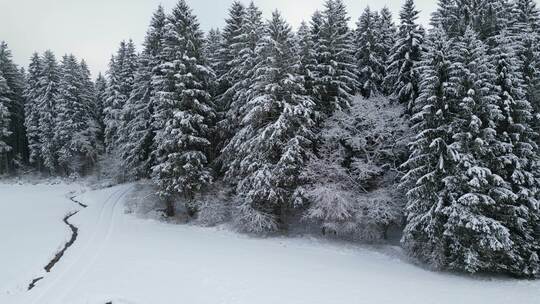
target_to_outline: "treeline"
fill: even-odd
[[[112,57],[106,80],[102,75],[93,84],[86,65],[69,54],[58,64],[52,52],[34,56],[26,74],[15,67],[4,44],[0,56],[0,167],[2,171],[29,165],[47,174],[88,175],[97,167],[106,167],[121,181],[152,178],[167,206],[167,215],[174,216],[175,202],[181,199],[190,215],[208,223],[232,220],[236,227],[246,232],[265,233],[286,230],[292,218],[318,223],[324,233],[371,240],[385,238],[389,226],[404,226],[402,245],[411,256],[438,269],[504,273],[522,277],[537,277],[540,270],[540,155],[538,150],[540,119],[540,16],[534,0],[440,0],[428,32],[417,23],[418,13],[412,0],[405,1],[396,27],[388,8],[377,12],[366,8],[353,30],[342,0],[327,0],[322,9],[294,32],[277,10],[264,22],[261,11],[253,4],[232,3],[225,27],[204,34],[187,3],[182,0],[167,14],[160,6],[153,15],[141,53],[137,53],[132,42],[122,42],[117,53]],[[217,200],[211,196],[223,189],[231,189],[226,200]]]

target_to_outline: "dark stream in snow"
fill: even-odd
[[[54,257],[44,268],[45,272],[50,272],[53,267],[59,262],[69,247],[73,245],[77,238],[78,234],[78,228],[69,222],[69,219],[78,213],[80,211],[76,211],[69,214],[64,217],[63,222],[71,229],[72,233],[69,241],[65,243],[63,249],[58,252]],[[43,276],[36,278],[32,280],[28,287],[28,291],[32,289],[36,286],[36,283],[44,278]],[[84,208],[88,207],[87,205],[75,200],[75,196],[71,197],[70,196],[70,200],[75,203]]]

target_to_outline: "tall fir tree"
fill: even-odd
[[[30,164],[35,165],[40,171],[42,166],[41,155],[41,143],[40,136],[39,113],[41,109],[39,108],[40,94],[40,90],[39,83],[41,75],[41,60],[38,53],[34,53],[31,58],[28,70],[27,83],[25,91],[25,126],[28,140],[29,150],[29,160]]]
[[[383,91],[381,87],[383,79],[385,65],[382,57],[383,47],[378,26],[381,21],[378,13],[367,7],[359,18],[355,35],[356,60],[359,84],[359,91],[365,98],[369,98],[378,95]]]
[[[57,98],[60,80],[60,70],[55,56],[53,52],[48,50],[42,55],[42,70],[39,82],[40,95],[39,104],[39,121],[40,131],[39,136],[41,143],[41,156],[43,160],[44,167],[51,173],[56,173],[58,168],[57,155],[56,155],[58,147],[55,141],[55,134],[57,110]]]
[[[152,77],[155,71],[158,67],[158,61],[157,57],[161,51],[166,21],[166,16],[162,7],[160,5],[153,15],[145,40],[143,52],[139,57],[137,70],[135,74],[133,89],[127,102],[123,109],[123,116],[122,135],[124,138],[120,147],[120,154],[123,166],[127,171],[129,178],[146,178],[150,176],[153,161],[152,149],[154,145],[154,137],[155,133],[153,120],[154,106],[152,103],[152,96],[156,93],[152,84]]]
[[[8,107],[11,101],[9,97],[10,93],[10,88],[8,87],[6,79],[3,77],[3,73],[0,69],[0,174],[6,173],[9,169],[9,159],[8,153],[13,149],[9,144],[9,137],[11,136],[10,125],[10,113]]]
[[[97,77],[94,85],[95,99],[95,106],[93,114],[92,112],[94,118],[97,123],[98,129],[97,138],[102,148],[102,153],[104,146],[104,134],[105,130],[104,117],[104,107],[106,103],[107,97],[107,81],[103,74],[99,73]]]
[[[10,169],[14,169],[15,165],[22,163],[26,163],[28,156],[26,134],[24,124],[25,120],[24,113],[24,107],[25,97],[24,99],[25,83],[24,76],[13,61],[11,52],[6,42],[0,42],[0,71],[2,71],[6,84],[9,89],[7,92],[7,98],[11,101],[7,104],[10,120],[9,130],[11,135],[9,136],[8,143],[12,148],[7,153],[7,163]]]
[[[384,80],[388,66],[391,53],[397,38],[397,28],[393,20],[392,14],[388,7],[384,7],[380,12],[380,17],[379,21],[377,25],[377,39],[379,40],[380,48],[380,53],[381,61],[383,65],[382,77],[381,82],[381,90],[385,95],[389,95],[392,89],[384,86]]]
[[[538,274],[540,265],[538,253],[540,243],[535,231],[540,225],[538,207],[540,174],[539,161],[540,153],[536,139],[538,135],[531,129],[532,109],[530,104],[525,98],[525,89],[523,81],[523,76],[520,72],[513,42],[510,34],[504,30],[494,38],[496,47],[492,49],[490,60],[495,63],[496,75],[495,84],[498,88],[499,99],[497,103],[501,112],[496,125],[498,142],[495,155],[492,159],[494,171],[507,183],[506,190],[511,192],[499,201],[502,205],[500,211],[506,226],[510,231],[513,247],[512,255],[505,263],[509,272],[524,276],[534,276]]]
[[[447,188],[445,181],[447,177],[453,174],[456,164],[456,160],[450,146],[452,142],[452,135],[449,125],[454,118],[457,108],[451,97],[455,94],[449,85],[451,73],[450,43],[444,32],[438,29],[432,35],[427,44],[427,50],[421,63],[421,73],[420,94],[414,106],[413,129],[417,134],[410,145],[411,152],[408,160],[403,166],[407,170],[402,180],[402,185],[406,191],[407,201],[406,207],[407,223],[403,233],[402,244],[410,255],[439,268],[446,267],[446,244],[442,237],[446,218],[443,211],[453,199],[452,189]]]
[[[108,74],[109,79],[108,84],[106,105],[104,109],[105,119],[105,144],[107,152],[112,153],[118,145],[118,140],[120,140],[119,128],[121,128],[122,120],[122,111],[124,106],[130,95],[133,88],[134,76],[136,68],[136,58],[135,47],[131,40],[128,42],[122,41],[116,55],[111,58]]]
[[[290,27],[278,12],[274,12],[266,27],[266,33],[256,51],[257,57],[251,85],[247,95],[248,101],[242,108],[242,112],[246,113],[241,122],[242,127],[225,149],[225,153],[231,158],[227,174],[228,179],[237,181],[236,191],[238,204],[235,219],[240,228],[247,231],[260,233],[275,231],[286,223],[287,209],[293,204],[295,191],[299,184],[299,173],[310,154],[310,148],[313,135],[311,130],[314,124],[312,117],[315,105],[311,97],[307,96],[303,84],[303,80],[299,72],[300,57],[296,54],[295,37]]]
[[[324,5],[324,10],[321,17],[320,26],[314,47],[314,51],[316,54],[316,62],[314,66],[313,73],[315,78],[313,91],[317,104],[318,111],[324,115],[330,115],[336,110],[348,108],[358,85],[353,47],[353,35],[348,26],[349,18],[347,14],[346,8],[342,0],[327,0]]]
[[[156,92],[157,98],[155,116],[157,131],[155,139],[156,145],[157,164],[153,167],[153,177],[159,188],[159,193],[168,203],[168,215],[174,215],[174,208],[171,200],[174,195],[183,195],[187,200],[191,200],[198,191],[212,181],[212,173],[209,167],[208,153],[210,145],[209,137],[210,128],[215,117],[215,113],[209,92],[213,75],[204,57],[203,46],[203,34],[199,27],[197,19],[184,0],[180,0],[167,18],[164,36],[162,40],[162,50],[159,56],[162,63],[159,67],[161,74],[156,76],[152,83],[157,83]]]
[[[416,23],[419,12],[417,11],[413,0],[406,0],[400,13],[401,25],[400,23],[398,38],[392,50],[387,68],[385,82],[385,86],[393,88],[391,94],[395,100],[407,106],[409,113],[413,109],[415,100],[418,96],[419,92],[419,74],[417,70],[421,57],[424,32],[422,28]]]

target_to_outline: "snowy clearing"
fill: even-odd
[[[124,185],[102,190],[84,192],[80,186],[70,185],[22,185],[0,184],[0,238],[2,245],[0,252],[0,303],[36,303],[103,304],[107,302],[136,304],[143,303],[237,303],[242,304],[269,303],[367,303],[452,303],[505,303],[535,304],[540,302],[540,281],[474,278],[428,271],[404,261],[399,248],[354,245],[308,238],[255,238],[216,228],[204,228],[188,225],[174,225],[136,217],[125,212],[123,201],[133,185]],[[69,220],[79,228],[79,237],[49,274],[44,272],[43,267],[72,235],[61,220],[67,213],[81,210]],[[68,199],[70,191],[83,192],[77,199],[88,206],[85,210]],[[41,274],[45,277],[30,291],[26,290],[31,280]]]

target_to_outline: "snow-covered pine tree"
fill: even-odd
[[[446,186],[446,178],[454,174],[456,163],[455,154],[451,147],[453,135],[449,127],[457,111],[457,106],[452,98],[455,94],[449,85],[451,68],[450,50],[451,46],[448,38],[442,30],[436,28],[428,40],[425,52],[420,67],[421,72],[420,95],[414,104],[413,129],[417,134],[410,145],[410,156],[403,166],[406,172],[402,180],[402,186],[406,191],[407,202],[406,207],[407,223],[403,233],[402,243],[408,254],[441,269],[447,264],[447,246],[441,237],[446,223],[446,215],[442,212],[454,199],[452,189]]]
[[[153,168],[153,178],[159,188],[159,195],[168,202],[167,215],[175,215],[172,200],[175,195],[183,195],[188,201],[192,200],[197,192],[212,181],[212,173],[208,165],[210,161],[207,154],[210,147],[209,134],[211,125],[215,117],[215,113],[209,92],[211,85],[212,71],[207,65],[203,49],[203,35],[196,17],[184,0],[180,0],[167,18],[165,28],[165,32],[162,42],[163,49],[158,56],[162,63],[159,67],[161,74],[155,76],[153,83],[157,84],[154,118],[158,127],[155,139],[157,149],[156,154],[156,164]]]
[[[9,138],[12,134],[10,130],[10,113],[8,107],[11,101],[9,97],[11,92],[6,80],[3,76],[3,73],[0,69],[0,174],[6,173],[10,168],[8,154],[13,148],[9,145]]]
[[[235,213],[235,221],[239,228],[246,231],[258,233],[275,231],[286,224],[287,209],[293,204],[295,191],[299,184],[299,176],[301,168],[310,155],[313,123],[312,117],[315,104],[310,97],[305,94],[302,77],[298,73],[299,57],[296,53],[295,38],[290,26],[285,22],[280,13],[275,11],[265,27],[266,33],[256,50],[256,63],[247,102],[242,108],[242,112],[246,113],[241,122],[241,127],[224,151],[231,159],[227,174],[228,181],[237,181],[237,209]]]
[[[397,28],[394,23],[391,11],[385,6],[380,12],[380,17],[379,21],[377,25],[377,35],[380,42],[380,46],[381,48],[380,53],[381,61],[384,66],[382,73],[383,78],[381,84],[381,88],[382,92],[386,95],[390,95],[391,88],[384,87],[384,79],[386,76],[387,65],[388,65],[392,50],[397,38]]]
[[[220,68],[221,61],[220,58],[220,53],[222,45],[222,34],[219,28],[212,28],[207,34],[205,38],[204,52],[206,57],[209,65],[213,70],[215,74]],[[212,94],[214,98],[220,94],[221,94],[218,81],[216,81]],[[217,73],[215,77],[219,77]]]
[[[91,73],[85,60],[83,58],[78,66],[80,87],[80,99],[85,111],[82,115],[86,126],[85,130],[80,133],[84,139],[80,141],[81,145],[81,150],[84,155],[84,166],[82,172],[84,174],[90,172],[98,161],[98,157],[103,149],[102,144],[98,138],[100,130],[99,123],[94,114],[98,112],[100,107],[96,97],[95,86],[91,78]]]
[[[353,95],[356,89],[359,85],[357,80],[354,53],[354,38],[352,32],[348,26],[349,18],[347,14],[346,8],[342,0],[327,0],[324,5],[324,10],[319,20],[315,20],[320,16],[314,16],[314,22],[320,22],[320,28],[316,34],[319,36],[314,38],[314,50],[316,59],[316,63],[313,69],[313,73],[315,77],[313,90],[318,112],[325,115],[330,115],[336,110],[347,108],[352,100]],[[312,30],[317,31],[315,27]]]
[[[221,34],[221,46],[217,54],[216,63],[214,64],[214,68],[218,81],[218,96],[224,93],[240,80],[241,75],[238,75],[235,69],[238,63],[240,52],[243,46],[243,29],[246,10],[244,5],[239,1],[234,1],[231,6],[228,13],[228,17],[225,21],[225,26]],[[225,99],[220,98],[220,101],[218,105],[222,110],[226,110],[228,104],[230,104],[230,97],[224,97]]]
[[[151,172],[151,168],[153,164],[152,153],[155,131],[153,127],[153,119],[154,107],[152,103],[152,97],[156,93],[152,84],[152,77],[158,65],[157,55],[162,51],[162,40],[164,36],[166,17],[163,9],[160,5],[152,17],[148,31],[145,39],[143,51],[138,60],[138,67],[135,75],[133,89],[128,100],[125,105],[123,111],[123,117],[124,121],[121,132],[124,138],[119,148],[122,161],[122,166],[127,172],[129,179],[145,178],[149,177]]]
[[[40,107],[39,109],[40,94],[39,82],[41,75],[41,60],[38,53],[34,53],[31,58],[28,70],[25,93],[25,127],[28,140],[29,156],[29,162],[39,170],[41,170],[42,161],[41,160],[41,145],[40,136],[39,115]]]
[[[385,65],[382,56],[383,47],[378,26],[380,22],[380,17],[378,13],[367,7],[360,17],[357,23],[357,28],[355,34],[355,53],[359,85],[358,91],[366,98],[378,95],[382,92],[381,86],[383,79]]]
[[[525,98],[531,105],[533,109],[533,120],[531,123],[535,131],[538,133],[540,132],[540,31],[540,12],[536,7],[536,3],[532,0],[519,0],[515,1],[514,12],[515,20],[511,28],[515,41],[516,53],[520,66],[519,72],[522,74],[524,82]]]
[[[230,62],[231,68],[228,73],[228,78],[232,85],[219,99],[218,102],[220,109],[224,109],[224,116],[218,124],[218,128],[220,132],[221,143],[220,148],[223,149],[237,132],[240,127],[240,123],[245,115],[243,108],[246,103],[249,99],[250,88],[255,66],[257,64],[255,51],[259,41],[263,35],[264,31],[264,25],[261,17],[262,13],[258,7],[252,2],[245,10],[241,31],[235,46],[238,53]],[[225,172],[229,164],[223,161],[228,158],[225,154],[220,160]]]
[[[106,105],[104,109],[105,116],[104,120],[105,124],[105,145],[108,153],[112,153],[119,144],[117,141],[120,139],[119,132],[122,122],[122,111],[125,104],[128,99],[133,88],[134,76],[136,68],[136,57],[135,48],[133,43],[130,39],[128,42],[122,41],[116,55],[111,58],[108,74],[108,78],[107,98]]]
[[[41,156],[43,160],[43,165],[51,174],[57,172],[58,167],[57,156],[58,147],[54,139],[55,135],[57,108],[57,100],[60,78],[60,70],[53,51],[46,50],[42,57],[42,70],[39,82],[39,114],[39,124],[40,128],[39,136],[41,143]]]
[[[508,252],[509,258],[505,263],[508,272],[520,276],[536,276],[540,270],[540,263],[538,255],[540,242],[534,231],[540,227],[539,199],[540,185],[540,171],[539,164],[540,152],[536,141],[537,135],[531,128],[532,110],[530,103],[525,99],[525,88],[523,84],[523,76],[519,71],[519,67],[511,35],[504,30],[492,40],[496,46],[491,51],[491,62],[495,63],[496,75],[495,84],[498,88],[499,99],[497,104],[501,114],[496,122],[497,140],[496,151],[492,161],[493,171],[501,177],[507,184],[507,190],[511,193],[498,199],[501,220],[509,230],[512,243],[512,251]]]
[[[97,139],[103,150],[104,142],[104,133],[105,127],[103,119],[104,119],[104,107],[107,98],[106,94],[107,86],[107,81],[105,77],[100,72],[97,77],[94,85],[95,99],[96,100],[95,105],[95,111],[96,112],[92,113],[94,118],[97,123],[98,127]]]
[[[419,13],[415,7],[414,0],[406,0],[400,13],[401,25],[400,23],[398,38],[391,52],[386,72],[385,87],[392,88],[391,94],[393,99],[407,106],[409,112],[411,112],[414,106],[414,102],[419,93],[419,75],[417,68],[421,58],[424,31],[416,22]]]
[[[300,75],[304,78],[304,86],[308,95],[313,95],[313,75],[310,69],[313,65],[315,61],[315,57],[313,51],[313,47],[314,45],[311,34],[311,30],[308,24],[303,21],[298,29],[296,34],[297,52],[300,57],[300,62],[299,71]]]
[[[61,71],[61,75],[58,89],[56,109],[57,114],[55,125],[55,134],[54,138],[55,142],[58,146],[57,154],[60,173],[68,175],[73,174],[85,174],[95,160],[97,152],[95,148],[95,130],[92,126],[91,114],[88,108],[88,98],[92,95],[84,93],[85,89],[84,78],[89,76],[82,71],[81,67],[74,55],[66,55],[62,58]]]
[[[494,84],[496,75],[487,53],[487,46],[477,38],[477,34],[470,26],[461,37],[457,38],[452,47],[452,70],[449,85],[454,91],[455,104],[458,110],[451,119],[449,129],[453,134],[453,142],[450,146],[450,150],[456,163],[451,175],[445,178],[445,187],[451,194],[442,211],[446,218],[443,234],[434,236],[442,240],[446,252],[444,268],[473,273],[480,271],[487,272],[505,272],[507,262],[514,254],[510,231],[502,219],[504,214],[503,201],[508,199],[508,192],[502,179],[491,169],[496,143],[496,120],[500,114],[497,104],[497,89]]]
[[[433,28],[439,28],[444,30],[448,37],[455,37],[461,34],[459,31],[462,25],[460,23],[462,16],[457,16],[458,8],[456,0],[438,0],[438,6],[436,10],[432,14],[430,23]],[[464,10],[467,12],[469,10]]]
[[[8,47],[7,43],[2,41],[0,44],[0,71],[2,71],[4,78],[9,89],[7,96],[10,101],[7,105],[9,113],[10,121],[9,131],[11,132],[8,142],[12,149],[7,154],[8,162],[11,169],[20,162],[26,162],[28,153],[26,135],[24,124],[24,104],[25,100],[24,95],[25,85],[24,76],[21,71],[13,61],[11,52]]]

